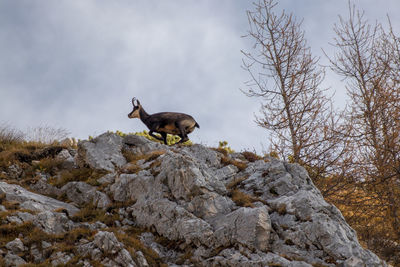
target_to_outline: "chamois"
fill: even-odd
[[[188,135],[190,133],[196,128],[194,127],[200,128],[199,124],[196,122],[192,116],[183,113],[169,112],[165,112],[157,113],[149,115],[143,108],[138,100],[135,97],[132,99],[133,109],[128,115],[129,118],[138,118],[148,127],[149,131],[149,135],[167,144],[167,134],[177,135],[182,139],[177,143],[182,143],[189,140]],[[158,133],[162,136],[160,137],[154,134],[154,132]],[[137,103],[135,104],[135,99]]]

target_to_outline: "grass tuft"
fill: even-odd
[[[236,205],[244,207],[249,207],[254,208],[254,206],[253,202],[255,202],[259,200],[237,189],[235,189],[231,191],[230,194],[232,201],[234,201]]]
[[[236,166],[239,170],[240,171],[242,171],[246,169],[247,167],[247,163],[237,160],[235,160],[231,158],[228,156],[222,156],[221,159],[221,163],[226,166],[228,165],[232,165]]]
[[[62,170],[60,173],[59,177],[54,177],[49,180],[49,183],[57,187],[61,187],[69,182],[76,181],[83,181],[89,184],[96,186],[100,184],[96,181],[108,173],[107,171],[100,170],[96,170],[86,167],[82,167],[82,168],[66,170]]]
[[[246,160],[250,162],[254,162],[258,160],[260,160],[263,158],[258,155],[252,152],[248,151],[245,151],[241,153],[246,159]]]
[[[113,226],[115,221],[119,219],[119,215],[116,213],[112,214],[114,213],[107,212],[101,209],[97,209],[94,204],[90,203],[90,204],[85,205],[85,207],[81,208],[79,212],[75,214],[72,218],[73,221],[78,222],[87,222],[91,223],[99,221],[107,225],[108,226]]]

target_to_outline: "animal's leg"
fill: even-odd
[[[160,133],[165,144],[168,145],[167,140],[167,133],[163,132]]]
[[[183,143],[189,140],[188,136],[187,135],[184,127],[179,123],[176,124],[178,125],[176,125],[180,132],[179,137],[180,135],[181,140],[177,143]]]
[[[163,138],[160,137],[154,134],[154,131],[150,131],[149,134],[151,136],[157,139],[157,140],[164,141]]]

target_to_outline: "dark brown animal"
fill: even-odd
[[[149,115],[143,108],[140,103],[136,98],[132,98],[133,110],[128,115],[129,118],[138,118],[148,127],[150,135],[155,138],[162,141],[167,145],[167,134],[177,135],[182,139],[177,143],[182,143],[189,140],[188,135],[196,128],[194,127],[200,128],[199,124],[196,122],[192,116],[183,113],[169,112],[165,112],[157,113]],[[158,133],[162,136],[160,137],[153,133]]]

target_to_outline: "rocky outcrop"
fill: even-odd
[[[34,259],[35,263],[92,265],[94,263],[106,266],[154,266],[165,263],[171,266],[388,266],[370,251],[363,249],[359,243],[355,232],[347,223],[338,209],[325,201],[319,191],[313,184],[304,168],[268,157],[249,161],[241,153],[227,154],[200,145],[184,146],[166,146],[136,135],[120,136],[109,132],[91,140],[80,142],[75,157],[71,158],[74,153],[64,150],[57,157],[66,161],[65,168],[91,168],[107,174],[88,185],[81,176],[79,181],[69,181],[59,189],[49,185],[44,178],[30,187],[41,192],[48,190],[65,199],[69,204],[30,192],[19,186],[0,182],[0,193],[4,193],[7,200],[18,201],[19,205],[35,212],[17,211],[7,215],[5,222],[20,225],[29,222],[49,235],[68,235],[68,245],[74,247],[74,254],[70,247],[65,250],[47,252],[46,247],[61,241],[56,238],[32,244],[23,236],[10,240],[0,252],[6,264],[21,264]],[[79,211],[78,207],[90,214],[81,214],[78,220],[72,215]],[[85,207],[93,207],[94,211],[88,211]],[[6,204],[1,210],[7,210]]]
[[[73,215],[79,211],[79,209],[73,205],[56,200],[56,199],[34,193],[29,191],[22,187],[18,185],[10,184],[4,182],[0,182],[0,194],[4,194],[7,201],[14,201],[20,204],[20,207],[28,210],[35,211],[51,211],[59,209],[64,209],[71,215]]]
[[[111,202],[107,195],[95,189],[97,188],[83,182],[69,182],[61,188],[61,192],[63,192],[67,196],[69,200],[81,206],[87,204],[92,204],[99,208],[105,208],[111,204]]]
[[[101,170],[112,171],[126,163],[126,160],[121,153],[122,145],[122,139],[120,136],[110,133],[106,133],[94,139],[90,140],[86,140],[78,143],[78,150],[80,158],[83,160],[78,162],[81,164],[86,164],[92,168]]]
[[[91,242],[83,242],[83,244],[80,244],[77,249],[78,253],[84,257],[89,257],[94,260],[101,262],[105,267],[121,266],[132,267],[137,266],[128,251],[125,249],[123,244],[117,240],[116,236],[112,232],[100,231],[94,236],[94,240]],[[105,254],[108,257],[104,257]]]

